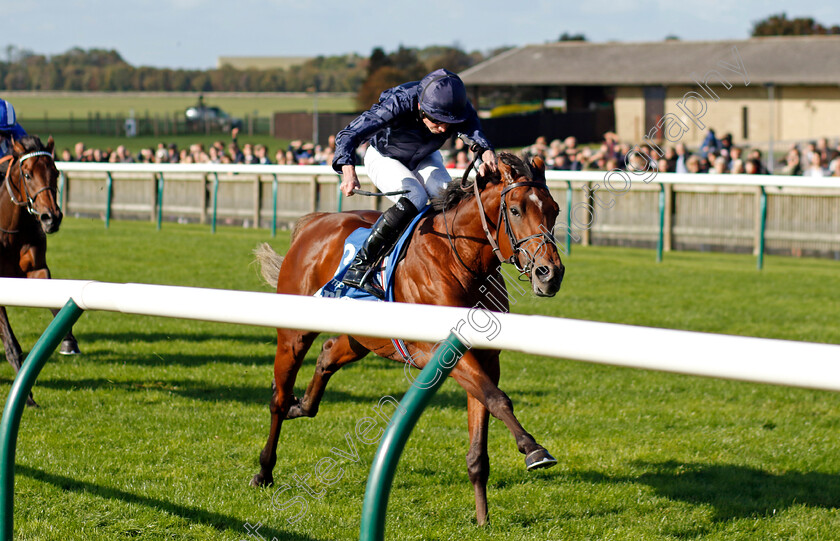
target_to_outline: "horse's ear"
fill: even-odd
[[[46,146],[46,150],[50,153],[52,154],[54,149],[54,140],[52,136],[53,135],[50,135],[47,142]]]
[[[14,140],[14,138],[12,138],[12,145],[13,153],[15,156],[19,156],[25,153],[26,151],[25,147],[19,142]]]
[[[512,183],[514,180],[512,173],[512,168],[508,161],[507,157],[504,153],[500,154],[497,162],[499,171],[501,175],[501,178],[504,183]]]
[[[534,180],[540,181],[544,183],[546,182],[545,173],[545,162],[541,157],[537,156],[532,159],[531,164],[531,169]]]

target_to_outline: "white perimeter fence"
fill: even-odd
[[[772,253],[840,258],[840,179],[795,176],[707,174],[574,172],[549,170],[546,176],[551,192],[563,210],[554,234],[562,240],[567,230],[574,241],[583,244],[610,244],[651,247],[660,244],[664,252],[673,249],[733,251],[758,254],[761,247]],[[57,162],[62,173],[61,204],[67,214],[110,217],[158,220],[184,220],[205,223],[239,223],[272,228],[289,224],[308,212],[384,208],[381,198],[359,197],[343,198],[337,193],[338,177],[330,166],[233,165],[195,164],[124,164]],[[372,189],[362,166],[358,173],[365,189]],[[452,177],[461,177],[463,170],[452,169]]]
[[[454,331],[469,347],[501,349],[558,358],[703,376],[817,389],[840,391],[840,345],[811,343],[663,329],[539,316],[493,313],[476,309],[332,299],[253,292],[141,284],[123,284],[70,280],[36,280],[0,278],[0,305],[62,308],[70,298],[82,309],[270,327],[292,328],[429,342],[440,342]]]

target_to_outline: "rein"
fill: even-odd
[[[454,241],[449,231],[448,224],[446,217],[446,209],[442,213],[448,241],[452,250],[460,264],[475,278],[480,277],[477,273],[463,261],[454,243]],[[477,188],[477,182],[472,182],[475,189],[475,196],[478,201],[482,223],[487,237],[495,251],[499,249],[490,235],[487,225],[484,211]],[[473,169],[475,164],[480,158],[479,149],[475,144],[473,149],[474,157],[469,164],[464,173],[460,181],[460,186],[463,191],[467,191],[466,182],[472,169]],[[454,210],[457,217],[457,205]]]

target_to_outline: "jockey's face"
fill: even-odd
[[[421,118],[424,124],[432,133],[437,134],[442,134],[446,132],[449,128],[450,124],[442,122],[438,122],[432,119],[424,113],[422,113]]]

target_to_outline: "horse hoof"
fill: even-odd
[[[81,353],[76,342],[74,341],[66,340],[62,342],[59,353],[63,355],[75,355]]]
[[[540,448],[528,454],[525,459],[526,469],[529,471],[542,468],[546,468],[554,466],[558,461],[544,448]]]
[[[293,419],[300,417],[304,415],[303,410],[299,402],[296,402],[292,404],[286,414],[285,418],[286,420]]]
[[[273,485],[273,478],[269,477],[265,478],[262,473],[257,473],[259,474],[255,474],[250,483],[250,486],[255,487],[265,487]]]

